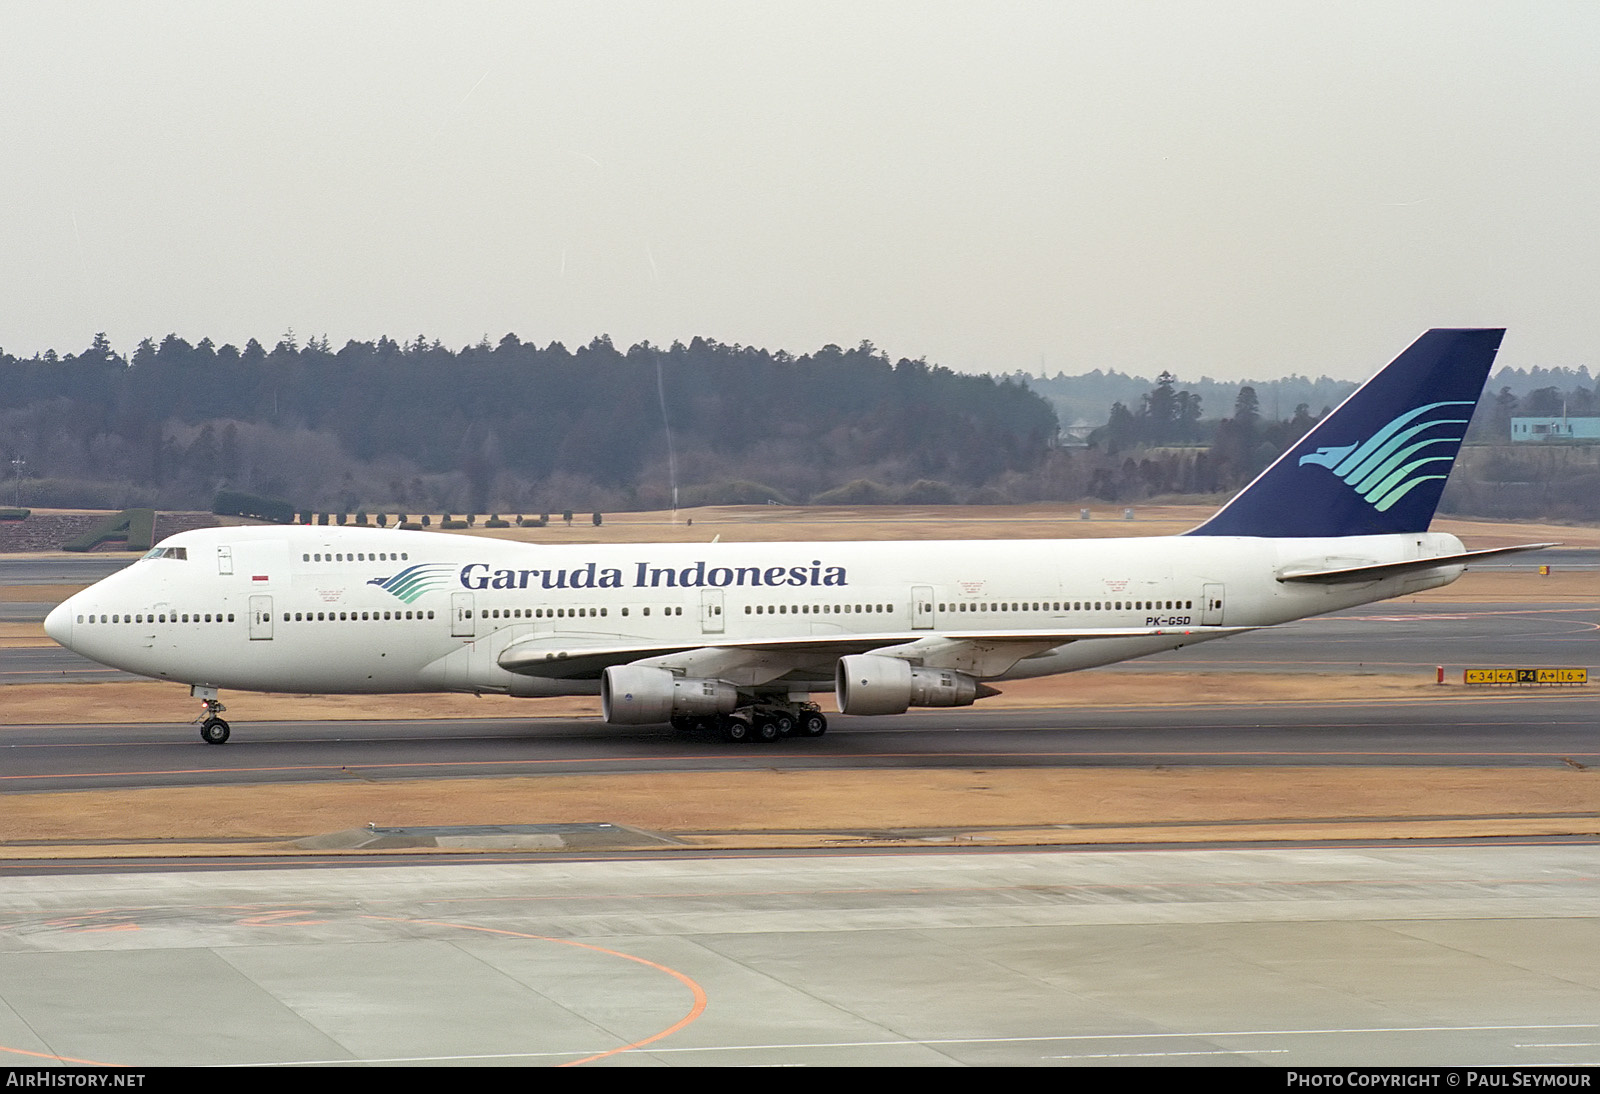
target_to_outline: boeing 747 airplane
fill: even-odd
[[[846,715],[890,715],[915,707],[956,707],[996,694],[995,683],[1104,665],[1448,584],[1473,560],[1549,544],[1467,551],[1456,537],[1427,530],[1504,332],[1496,328],[1430,330],[1351,396],[1203,525],[1175,537],[1100,540],[547,546],[437,533],[362,528],[254,526],[184,532],[164,540],[135,564],[64,601],[44,625],[54,641],[102,664],[185,685],[204,704],[199,734],[212,745],[228,741],[221,689],[305,693],[473,692],[522,696],[598,695],[607,723],[717,729],[730,741],[823,734],[828,721],[811,695],[831,691]]]

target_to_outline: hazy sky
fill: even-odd
[[[1600,281],[1600,3],[1511,2],[877,3],[479,3],[317,2],[87,3],[0,0],[0,348],[78,352],[102,329],[123,350],[147,335],[272,343],[287,329],[332,340],[437,337],[453,347],[514,331],[527,341],[666,343],[696,335],[799,352],[869,339],[887,352],[969,370],[1084,371],[1095,367],[1233,378],[1303,372],[1361,379],[1430,325],[1509,325],[1502,365],[1594,365]]]

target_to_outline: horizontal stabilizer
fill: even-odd
[[[1322,584],[1339,584],[1372,581],[1400,574],[1449,566],[1469,565],[1473,562],[1490,557],[1553,547],[1558,543],[1538,543],[1510,547],[1489,549],[1389,563],[1383,563],[1324,570],[1287,570],[1277,576],[1277,581]]]

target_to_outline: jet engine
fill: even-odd
[[[980,686],[973,676],[951,670],[919,668],[902,659],[868,654],[841,657],[835,675],[837,700],[842,713],[857,715],[903,714],[910,706],[929,707],[970,706],[980,695]],[[983,694],[994,694],[985,688]]]
[[[666,669],[646,666],[622,665],[605,668],[601,683],[603,717],[608,723],[616,725],[637,725],[667,722],[674,716],[728,714],[737,707],[737,689],[732,685],[719,680],[678,677]]]

